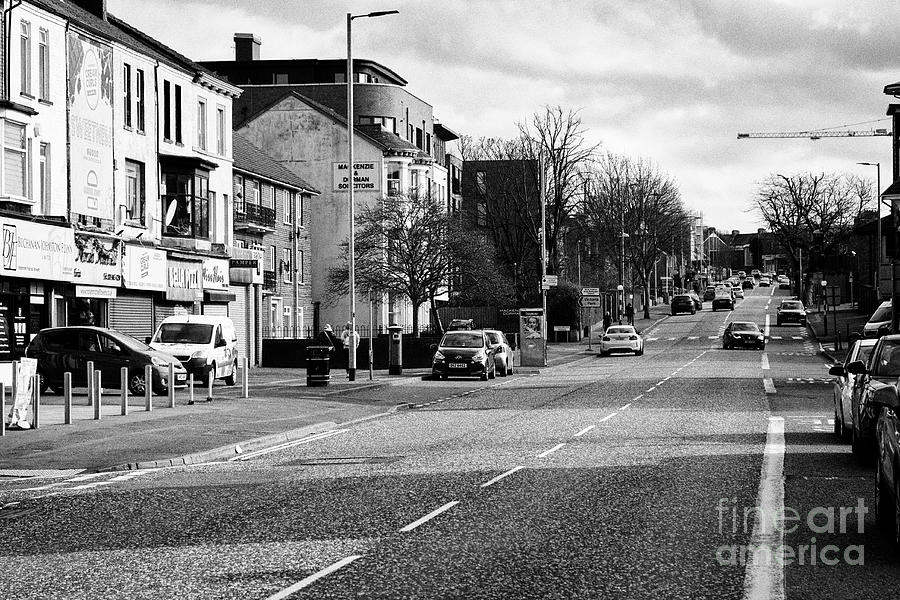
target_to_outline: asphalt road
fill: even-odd
[[[721,333],[728,320],[774,321],[774,308],[783,292],[758,287],[732,310],[669,317],[646,332],[645,356],[583,357],[535,374],[491,380],[411,381],[370,393],[415,399],[418,409],[332,431],[277,450],[229,462],[151,471],[92,474],[46,482],[0,482],[0,596],[16,598],[740,598],[758,580],[773,598],[784,588],[788,598],[891,597],[898,575],[896,554],[874,530],[874,514],[864,514],[860,534],[853,516],[850,532],[817,534],[816,556],[825,544],[840,546],[840,564],[792,564],[780,570],[740,559],[740,549],[764,539],[754,517],[772,489],[783,490],[780,503],[806,516],[815,507],[855,507],[860,498],[871,505],[872,470],[852,460],[849,447],[836,443],[829,424],[831,394],[826,365],[803,327],[770,327],[767,351],[721,349]],[[787,546],[810,545],[811,530],[805,523],[782,537]],[[850,565],[842,553],[853,545],[864,545],[864,565]],[[784,454],[778,450],[779,433],[772,423],[784,424]],[[784,471],[771,471],[781,458]]]

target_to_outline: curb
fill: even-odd
[[[310,425],[280,433],[272,434],[178,457],[171,458],[120,464],[96,469],[96,472],[110,472],[134,470],[167,468],[167,467],[191,465],[228,459],[245,453],[264,449],[324,432],[339,426],[349,426],[376,419],[390,416],[402,410],[410,409],[410,405],[405,403],[396,405],[387,411],[341,423],[331,422],[323,422]]]

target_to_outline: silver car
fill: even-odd
[[[501,376],[505,376],[513,373],[514,369],[513,360],[513,352],[503,332],[498,330],[485,329],[484,331],[490,346],[494,353],[494,358],[497,374]]]
[[[862,376],[846,372],[846,366],[855,361],[867,362],[877,339],[861,339],[855,341],[843,364],[832,365],[828,373],[834,377],[833,399],[834,415],[834,431],[842,441],[850,441],[853,431],[854,424],[853,413],[854,407],[859,405],[860,384]]]

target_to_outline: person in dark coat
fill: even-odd
[[[317,335],[316,340],[319,345],[330,347],[332,354],[337,349],[342,349],[342,344],[339,339],[335,336],[332,328],[330,324],[326,324],[322,331]]]
[[[634,308],[632,304],[628,303],[625,308],[625,314],[628,324],[634,325]]]
[[[604,312],[603,321],[603,329],[604,335],[608,329],[611,325],[612,321],[611,315],[609,311]]]

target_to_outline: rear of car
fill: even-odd
[[[722,308],[730,310],[734,310],[734,302],[731,291],[723,288],[716,292],[716,294],[712,302],[712,307],[715,312],[718,308]]]
[[[633,326],[627,325],[609,327],[601,339],[600,354],[604,356],[614,352],[632,352],[638,355],[643,355],[643,340]]]
[[[493,352],[490,348],[485,333],[480,330],[458,330],[445,333],[435,352],[432,362],[432,375],[437,378],[446,379],[451,376],[474,377],[479,377],[484,380],[495,376],[495,365],[493,357]]]
[[[744,293],[743,289],[739,286],[733,288],[733,292],[736,299],[744,299]]]
[[[670,306],[672,316],[681,313],[686,313],[695,314],[696,308],[694,301],[690,295],[682,294],[673,296]]]
[[[778,326],[788,323],[796,323],[806,327],[807,321],[807,313],[801,300],[783,300],[777,310],[776,322]]]
[[[878,338],[890,332],[892,317],[892,302],[889,300],[882,303],[872,315],[867,323],[863,326],[863,337],[873,339]]]
[[[744,290],[753,290],[755,285],[752,278],[747,278],[742,281],[741,286]]]
[[[759,280],[759,286],[762,287],[770,287],[771,283],[771,282],[770,278],[766,276],[762,276]]]
[[[716,295],[716,290],[714,286],[707,286],[704,292],[703,299],[705,301],[710,301],[714,299]]]
[[[488,340],[489,345],[494,354],[495,367],[499,376],[504,376],[512,374],[514,369],[513,362],[513,352],[503,332],[498,330],[485,329],[485,334]]]

